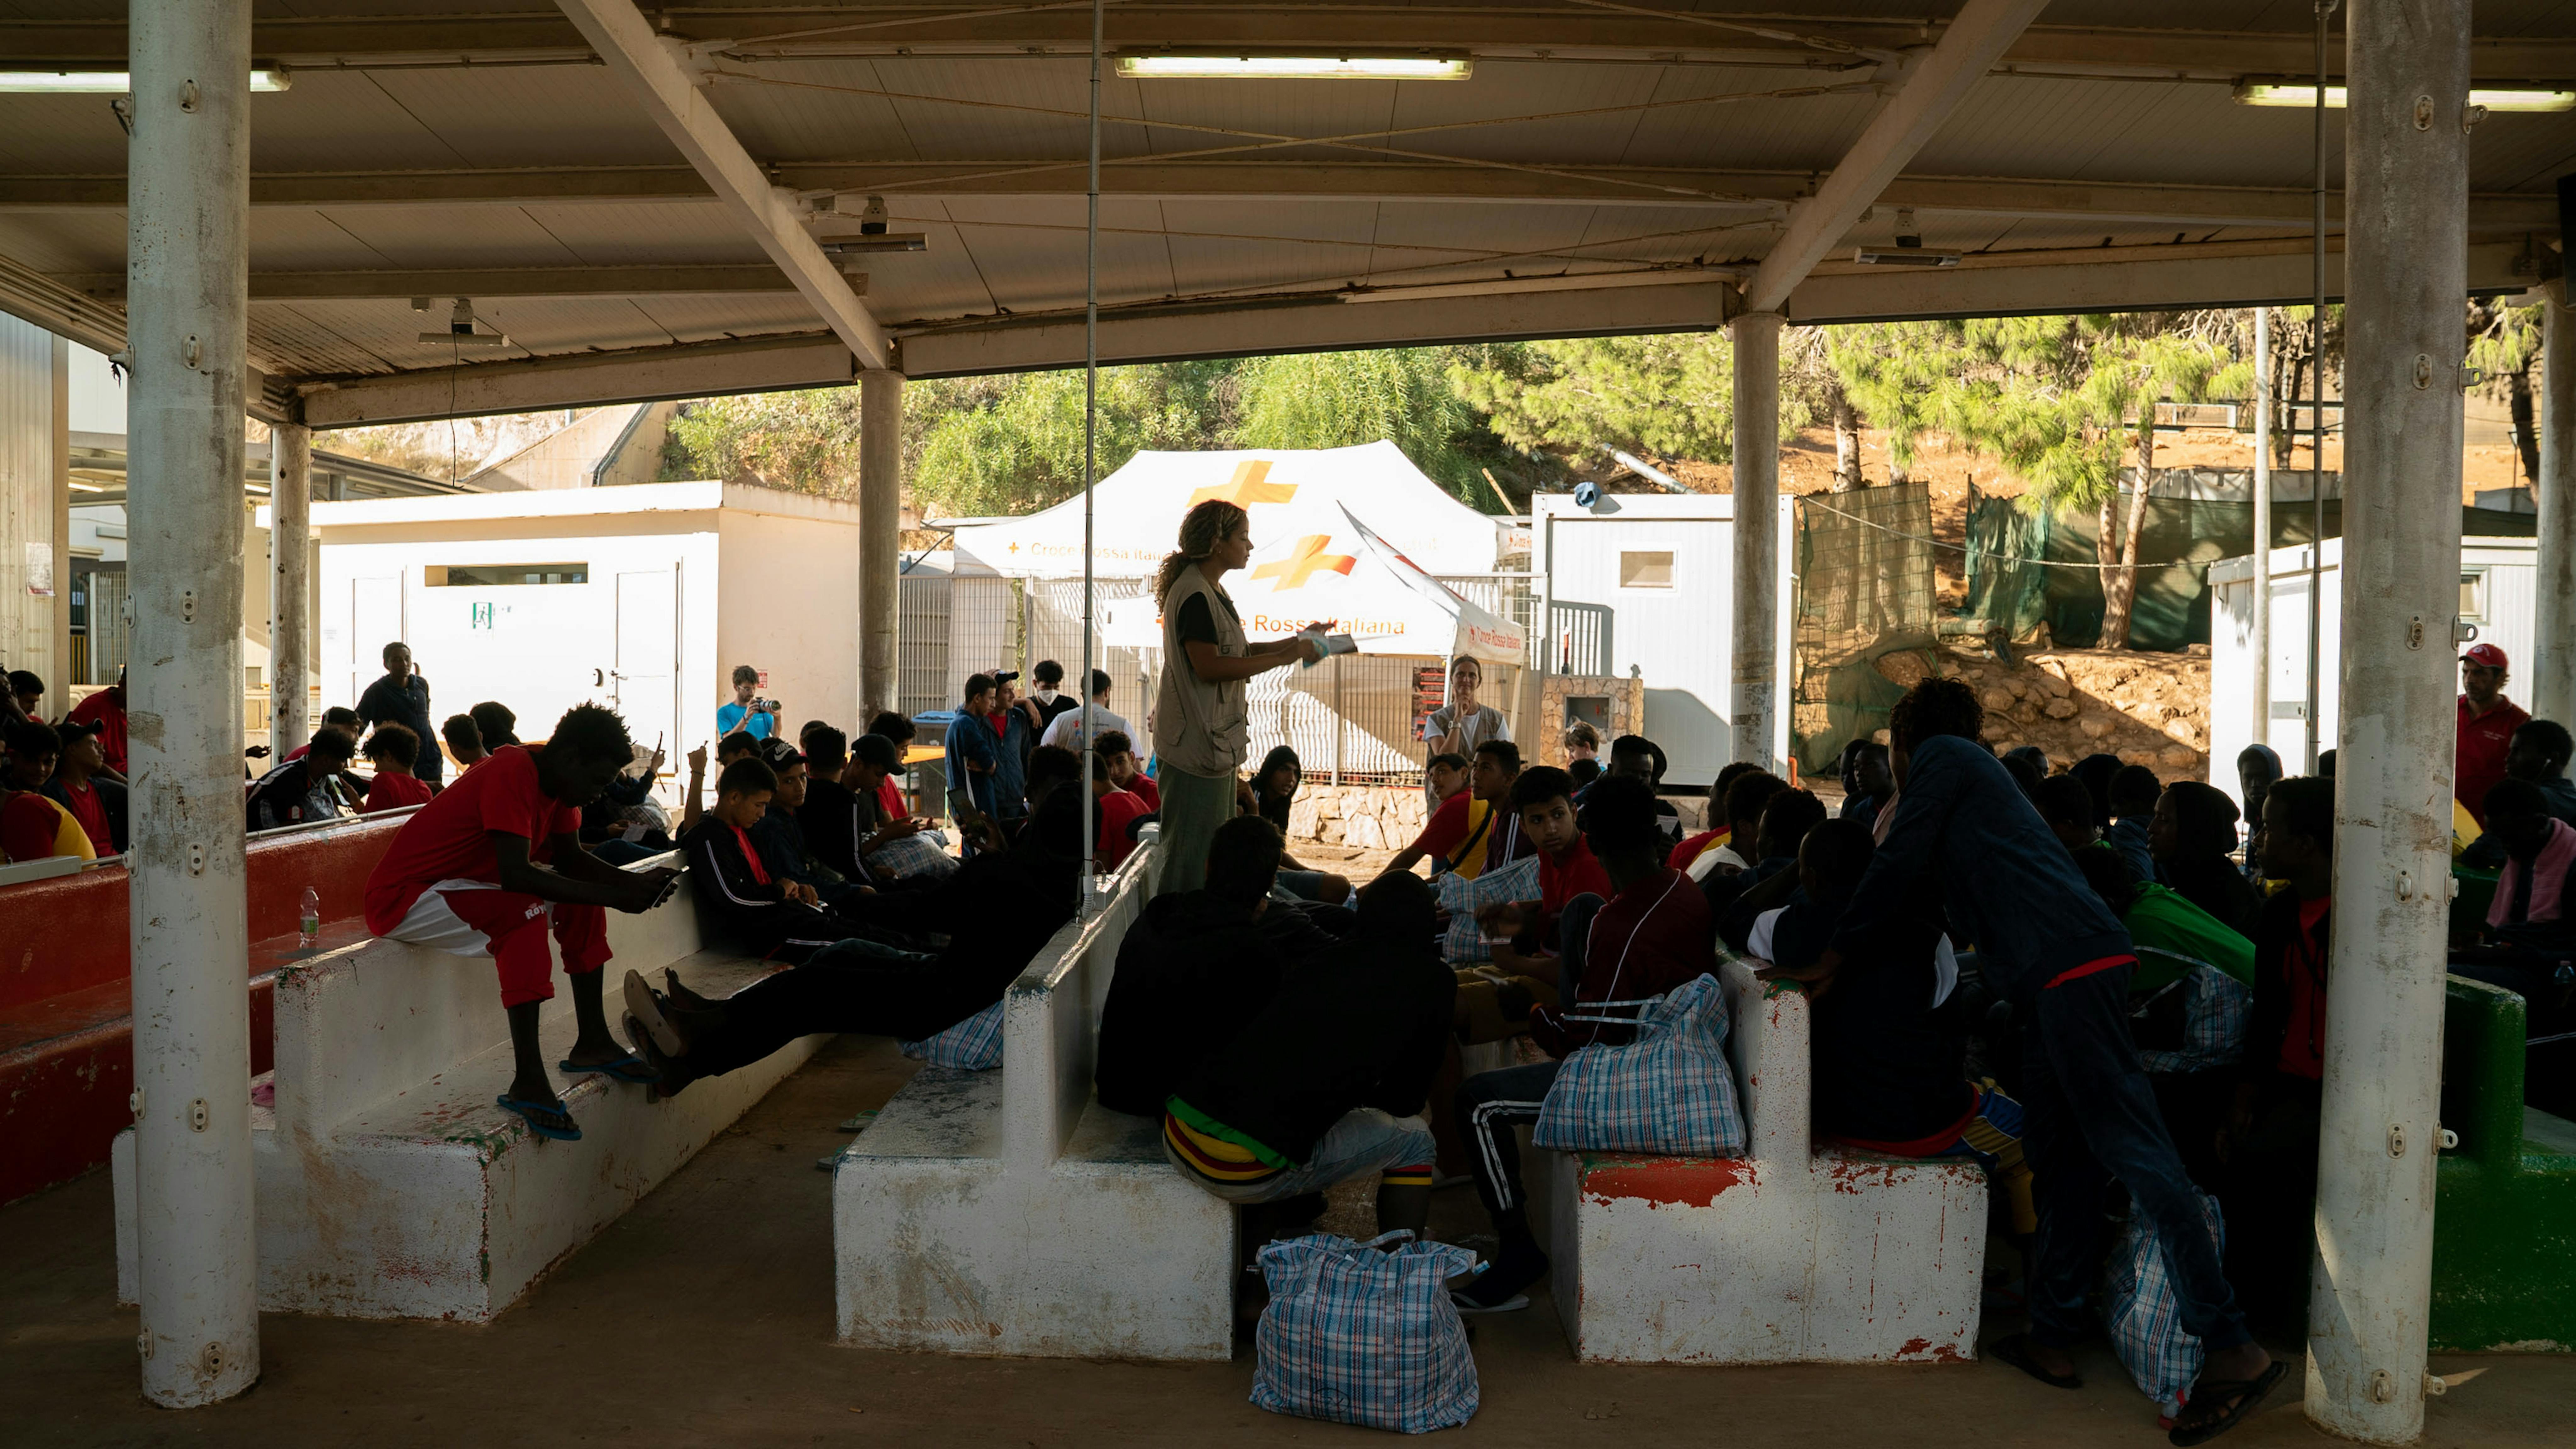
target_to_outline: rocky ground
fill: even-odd
[[[2015,654],[2011,662],[1976,652],[1940,650],[1937,667],[1944,676],[1961,678],[1976,689],[1988,715],[1984,738],[2001,748],[2036,745],[2046,751],[2055,770],[2093,753],[2111,753],[2126,763],[2152,767],[2164,781],[2205,778],[2208,744],[2209,654],[2205,645],[2172,654],[2064,649]],[[1879,660],[1880,673],[1908,687],[1930,670],[1919,655],[1897,654]]]

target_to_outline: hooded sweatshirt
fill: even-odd
[[[1249,908],[1220,900],[1202,889],[1153,899],[1127,931],[1120,948],[1099,1031],[1095,1080],[1102,1106],[1141,1116],[1160,1116],[1167,1096],[1270,1001],[1282,974],[1282,957]]]

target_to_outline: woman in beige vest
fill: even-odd
[[[1312,644],[1301,637],[1247,644],[1234,604],[1218,583],[1224,574],[1243,567],[1252,552],[1248,515],[1239,505],[1211,499],[1193,506],[1181,524],[1178,548],[1164,559],[1155,584],[1162,615],[1164,666],[1151,728],[1162,801],[1158,893],[1189,891],[1203,886],[1208,848],[1217,828],[1236,813],[1237,776],[1247,757],[1248,727],[1244,681],[1256,674],[1315,656]]]

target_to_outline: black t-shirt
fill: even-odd
[[[1185,643],[1191,641],[1218,643],[1219,637],[1207,601],[1211,593],[1193,593],[1182,605],[1178,622],[1178,637]],[[1216,596],[1239,627],[1240,619],[1239,613],[1229,600]]]
[[[417,675],[399,678],[389,673],[368,685],[355,708],[362,721],[372,724],[399,723],[413,730],[420,740],[420,749],[412,774],[433,784],[442,781],[444,757],[439,748],[440,737],[430,719],[430,690],[425,678]]]

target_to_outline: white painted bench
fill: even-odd
[[[1766,989],[1742,960],[1719,965],[1732,1013],[1730,1053],[1748,1118],[1750,1156],[1733,1161],[1539,1151],[1526,1154],[1534,1211],[1553,1262],[1553,1297],[1577,1358],[1591,1362],[1721,1363],[1948,1361],[1974,1358],[1980,1315],[1988,1191],[1983,1169],[1971,1159],[1906,1160],[1810,1142],[1809,1000],[1795,988]]]
[[[1106,885],[1100,914],[1065,926],[1006,994],[1004,1067],[987,1073],[924,1067],[838,1159],[833,1187],[839,1334],[853,1344],[986,1355],[1221,1360],[1231,1357],[1236,1212],[1184,1179],[1161,1154],[1159,1120],[1110,1112],[1092,1099],[1097,1032],[1120,941],[1151,895],[1154,846],[1141,846]]]
[[[809,1057],[824,1038],[807,1037],[762,1061],[653,1104],[642,1087],[591,1075],[557,1076],[557,1089],[584,1134],[577,1143],[541,1139],[495,1101],[515,1073],[506,1016],[489,959],[460,957],[388,940],[366,940],[277,972],[274,1107],[252,1107],[262,1308],[363,1318],[492,1319],[550,1269],[632,1206]],[[725,996],[776,968],[729,952],[702,950],[692,893],[685,888],[644,916],[608,913],[610,1019],[617,1024],[616,979],[632,968],[655,978],[670,965],[701,995]],[[120,1299],[134,1301],[137,1223],[131,1129],[114,1146]],[[557,1060],[574,1035],[571,998],[558,967],[558,992],[541,1013],[548,1060]],[[679,862],[667,854],[631,868]]]

